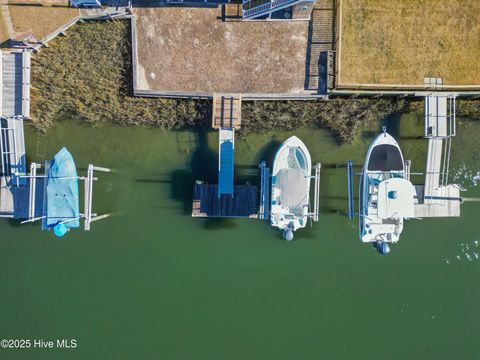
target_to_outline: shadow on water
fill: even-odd
[[[11,227],[18,228],[23,227],[25,225],[31,225],[32,223],[23,224],[22,225],[20,220],[11,218],[8,218],[8,222]]]
[[[213,231],[225,229],[234,229],[238,227],[238,224],[233,220],[235,219],[227,218],[208,218],[203,221],[202,227],[206,230]]]
[[[201,180],[205,182],[214,184],[217,182],[218,172],[217,164],[218,162],[217,154],[208,146],[208,132],[212,130],[205,126],[198,128],[196,133],[197,137],[197,146],[190,159],[190,170],[180,169],[173,171],[170,175],[170,180],[166,181],[160,180],[158,182],[171,183],[171,195],[173,199],[182,203],[185,215],[191,214],[192,208],[193,185],[196,180]],[[147,182],[151,182],[151,180],[145,179],[139,179],[136,181]]]
[[[278,140],[273,140],[263,146],[259,151],[256,160],[256,161],[259,165],[261,161],[266,161],[267,166],[271,168],[272,166],[273,168],[273,163],[274,157],[278,149],[281,144]]]
[[[213,130],[211,130],[205,126],[198,129],[197,134],[198,142],[198,146],[193,153],[190,161],[191,175],[195,180],[202,180],[209,183],[216,183],[218,175],[218,159],[217,155],[208,145],[208,132]]]

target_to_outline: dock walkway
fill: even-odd
[[[448,184],[448,173],[451,144],[451,140],[455,135],[456,131],[455,126],[455,96],[447,94],[433,94],[425,97],[425,137],[428,138],[428,149],[425,176],[425,185],[416,185],[417,195],[417,202],[414,207],[415,211],[415,216],[420,218],[427,217],[455,217],[460,216],[460,207],[461,201],[459,185]]]
[[[0,217],[15,217],[15,201],[13,188],[25,186],[25,179],[16,178],[14,183],[14,175],[26,175],[26,164],[23,119],[29,117],[30,113],[30,53],[26,51],[13,51],[9,52],[0,52],[0,147],[1,167],[0,208]]]

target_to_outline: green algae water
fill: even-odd
[[[41,340],[76,339],[74,349],[0,349],[0,359],[242,359],[475,359],[479,357],[480,315],[480,249],[479,202],[467,202],[462,205],[462,218],[407,220],[401,239],[388,256],[379,256],[371,246],[358,241],[357,219],[350,221],[344,216],[347,205],[346,170],[336,165],[351,159],[359,170],[370,142],[380,130],[381,123],[371,125],[352,145],[340,147],[327,130],[314,128],[247,136],[236,140],[235,165],[237,183],[258,181],[258,163],[265,159],[270,165],[277,146],[294,133],[303,140],[309,149],[313,160],[322,162],[320,221],[296,233],[295,241],[288,243],[265,221],[245,219],[197,219],[190,217],[192,185],[196,179],[216,181],[218,133],[206,130],[184,131],[106,126],[90,127],[71,121],[61,121],[44,136],[28,130],[26,136],[28,162],[49,159],[64,145],[71,151],[82,174],[89,163],[114,169],[113,174],[98,173],[99,180],[94,185],[94,210],[98,213],[111,212],[110,218],[92,224],[92,231],[75,230],[62,239],[40,229],[40,224],[21,225],[7,219],[0,220],[0,338]],[[464,186],[463,197],[480,197],[476,181],[480,167],[478,140],[480,123],[461,122],[453,142],[450,179]],[[389,130],[399,141],[406,159],[412,159],[412,172],[424,172],[427,141],[416,138],[423,133],[423,118],[412,113],[386,119]]]

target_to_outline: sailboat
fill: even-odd
[[[360,183],[359,228],[361,241],[372,243],[381,254],[386,254],[390,252],[389,243],[398,243],[405,219],[414,217],[414,206],[415,188],[407,177],[404,159],[400,147],[393,137],[386,132],[385,127],[382,133],[375,138],[367,153]]]
[[[312,167],[310,154],[304,143],[297,136],[292,136],[283,143],[279,148],[275,156],[272,173],[271,198],[271,211],[270,215],[271,225],[282,230],[284,239],[288,241],[293,240],[293,232],[306,226],[309,213],[310,176]]]

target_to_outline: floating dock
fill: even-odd
[[[460,216],[460,205],[462,201],[460,194],[460,186],[453,184],[448,184],[449,168],[452,138],[456,135],[455,100],[455,95],[449,94],[431,94],[425,98],[425,132],[424,136],[428,139],[428,147],[425,176],[425,185],[415,185],[417,196],[414,208],[415,212],[415,217],[421,218],[428,217],[456,217]]]
[[[205,184],[201,181],[194,184],[192,212],[192,217],[241,217],[258,218],[258,190],[256,186],[250,185],[234,185],[234,161],[235,139],[235,130],[240,128],[241,124],[241,96],[236,94],[214,94],[212,114],[212,128],[219,131],[218,183],[219,184]]]

